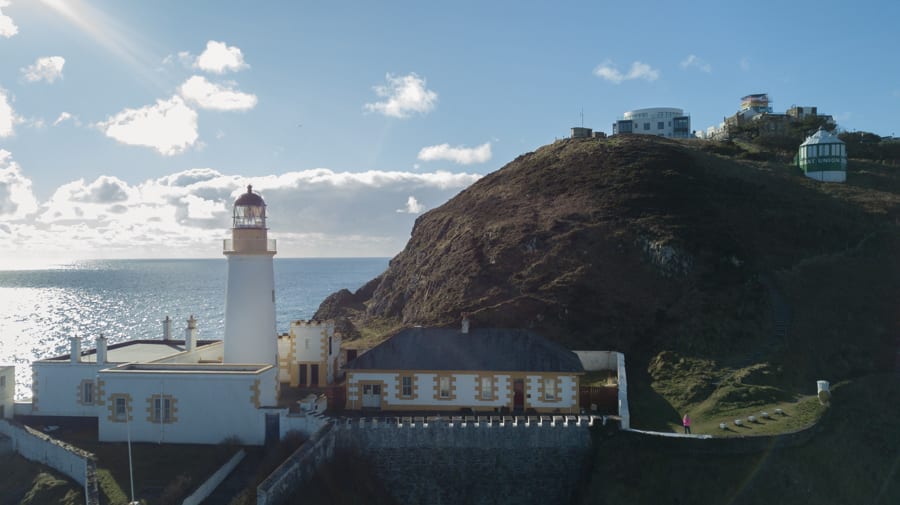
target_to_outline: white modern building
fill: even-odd
[[[817,132],[807,138],[798,148],[797,164],[804,172],[807,177],[824,182],[846,182],[847,153],[845,143],[824,128],[820,128]]]
[[[690,138],[692,135],[689,115],[679,108],[663,107],[639,109],[625,112],[623,118],[613,123],[613,134],[642,134],[659,136],[671,138]]]
[[[252,446],[278,439],[288,429],[314,430],[318,423],[290,416],[288,406],[279,404],[279,376],[289,377],[300,370],[298,360],[321,371],[322,382],[330,382],[338,365],[333,346],[341,346],[332,323],[307,331],[317,333],[322,341],[305,354],[278,355],[279,343],[275,327],[275,299],[273,265],[275,242],[267,237],[265,201],[250,188],[234,202],[232,238],[223,242],[228,264],[224,340],[197,341],[197,321],[191,316],[186,325],[184,339],[172,339],[172,320],[165,317],[162,339],[129,341],[110,345],[102,335],[96,339],[95,348],[83,353],[80,338],[72,337],[69,355],[33,362],[33,394],[31,404],[16,404],[16,415],[96,417],[100,441],[124,441],[129,437],[136,442],[216,444],[231,438]],[[13,380],[5,368],[0,368],[0,377],[11,392]]]

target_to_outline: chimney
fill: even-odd
[[[171,339],[172,325],[172,321],[168,314],[163,322],[163,341],[167,341]]]
[[[185,331],[185,343],[184,345],[185,351],[192,351],[196,346],[196,320],[192,314],[187,321],[187,327]]]
[[[467,312],[462,314],[461,333],[466,334],[470,333],[469,332],[470,321],[469,321]]]
[[[96,340],[96,360],[97,364],[105,364],[107,361],[107,340],[105,336],[101,333],[99,337]]]
[[[79,337],[70,337],[70,359],[71,363],[79,363],[81,356],[81,342]]]

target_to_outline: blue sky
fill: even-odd
[[[691,115],[693,129],[706,129],[737,110],[742,95],[767,91],[777,112],[794,105],[813,105],[836,118],[841,128],[893,135],[900,103],[900,67],[889,59],[900,39],[889,20],[900,19],[900,7],[894,2],[470,2],[319,2],[44,0],[0,0],[0,235],[7,264],[24,256],[65,260],[87,257],[218,256],[217,239],[227,234],[229,202],[251,181],[270,205],[272,231],[284,256],[379,256],[396,254],[404,245],[415,218],[520,155],[568,134],[569,127],[581,124],[605,131],[627,109],[660,106],[681,107]]]

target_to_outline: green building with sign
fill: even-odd
[[[831,133],[821,127],[817,132],[810,136],[800,145],[797,157],[797,164],[804,172],[807,177],[824,182],[845,182],[846,178],[847,155],[845,143]]]

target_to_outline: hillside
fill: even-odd
[[[818,376],[837,380],[893,366],[898,321],[894,316],[900,296],[900,267],[892,257],[900,242],[900,180],[896,169],[870,162],[852,161],[846,185],[823,184],[804,178],[797,169],[778,163],[750,161],[739,146],[694,141],[678,142],[646,136],[629,136],[600,140],[561,140],[518,158],[417,220],[406,248],[391,261],[388,270],[356,293],[340,292],[323,301],[316,318],[343,317],[345,334],[367,337],[356,344],[365,346],[404,325],[455,325],[463,311],[478,325],[530,327],[572,348],[620,350],[628,354],[633,372],[651,374],[685,358],[700,360],[709,384],[738,369],[763,362],[780,379],[805,383]],[[695,391],[666,391],[670,403],[692,403],[711,393],[706,384]],[[787,339],[772,314],[786,312],[790,325]]]

